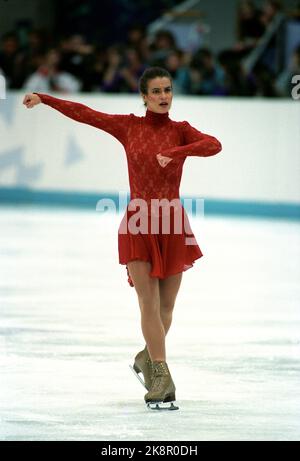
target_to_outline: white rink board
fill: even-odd
[[[300,136],[300,105],[296,101],[285,99],[272,100],[256,98],[215,98],[175,96],[169,116],[175,120],[187,120],[200,131],[213,135],[222,142],[223,151],[212,157],[188,157],[185,162],[180,190],[181,194],[214,199],[300,203],[300,158],[299,154]],[[112,193],[129,190],[126,156],[122,145],[110,135],[96,128],[71,120],[52,108],[43,104],[28,110],[22,103],[24,92],[9,92],[6,100],[0,102],[0,187],[28,187],[35,190],[93,192],[107,191]],[[142,116],[145,112],[139,95],[97,95],[85,94],[69,95],[55,94],[59,98],[73,100],[107,113],[134,113]]]

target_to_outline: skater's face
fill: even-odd
[[[169,111],[171,106],[173,94],[172,91],[172,84],[169,78],[165,77],[157,77],[148,81],[148,94],[142,94],[143,99],[147,106],[148,110],[158,113],[165,113]]]

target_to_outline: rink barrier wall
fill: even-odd
[[[41,191],[22,188],[0,188],[0,205],[28,206],[55,206],[91,210],[97,212],[96,207],[99,200],[104,199],[109,199],[113,201],[117,212],[121,212],[126,210],[119,208],[119,197],[118,193],[113,194],[109,192],[105,193],[87,193],[55,191]],[[181,196],[181,201],[184,206],[184,199],[192,200],[192,205],[191,210],[186,208],[187,214],[196,216],[196,200],[204,200],[204,215],[217,215],[260,218],[291,219],[294,220],[300,220],[300,204],[284,203],[253,202],[245,201],[221,200],[199,197]],[[127,204],[130,198],[128,192],[127,199]]]
[[[300,157],[299,153],[300,139],[300,103],[291,99],[257,98],[215,98],[175,95],[170,115],[173,120],[187,120],[200,131],[213,135],[222,142],[222,151],[216,155],[207,157],[188,156],[185,160],[180,189],[180,197],[205,197],[205,214],[222,214],[298,218],[300,203]],[[24,91],[9,91],[6,99],[0,101],[0,203],[30,203],[85,207],[94,207],[97,198],[115,196],[117,191],[127,191],[129,187],[126,155],[123,147],[115,138],[101,130],[73,120],[44,104],[29,110],[22,104]],[[144,115],[145,110],[139,95],[119,94],[90,94],[84,93],[68,95],[51,93],[56,97],[76,101],[103,112],[111,113]]]

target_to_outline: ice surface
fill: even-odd
[[[180,411],[158,413],[148,410],[144,403],[145,390],[128,367],[136,353],[145,346],[140,326],[140,315],[135,289],[128,285],[126,269],[118,263],[117,233],[121,216],[89,211],[78,211],[57,207],[43,208],[26,206],[16,207],[0,207],[0,440],[171,440],[299,440],[300,434],[300,308],[299,304],[300,256],[300,223],[296,222],[215,217],[191,218],[191,225],[204,256],[185,273],[177,299],[171,328],[167,336],[167,359],[176,387],[176,395]]]

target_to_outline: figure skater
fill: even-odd
[[[94,110],[82,104],[38,93],[26,94],[22,103],[29,109],[40,103],[48,105],[74,120],[91,125],[108,133],[120,141],[124,147],[127,159],[130,188],[130,200],[118,231],[119,264],[126,265],[128,285],[135,288],[141,315],[141,327],[146,346],[135,357],[133,367],[136,373],[142,373],[147,391],[143,399],[150,408],[162,408],[161,403],[170,402],[169,408],[174,409],[175,393],[176,388],[166,361],[165,339],[171,325],[175,302],[181,283],[183,272],[192,267],[195,260],[203,256],[188,222],[187,214],[180,202],[179,190],[184,162],[187,156],[213,156],[222,150],[221,143],[214,137],[203,133],[193,127],[186,121],[172,121],[169,116],[173,96],[172,89],[172,78],[168,71],[159,67],[147,67],[139,81],[139,88],[146,110],[145,116],[137,116],[133,114],[108,114]],[[185,226],[179,230],[175,228],[179,217],[184,219]],[[162,229],[167,215],[169,219],[169,230]],[[166,203],[168,206],[155,208],[152,203]],[[187,238],[193,238],[193,244],[187,244]],[[136,225],[143,221],[143,230]],[[156,228],[151,220],[156,217]],[[138,202],[139,214],[135,211]]]

